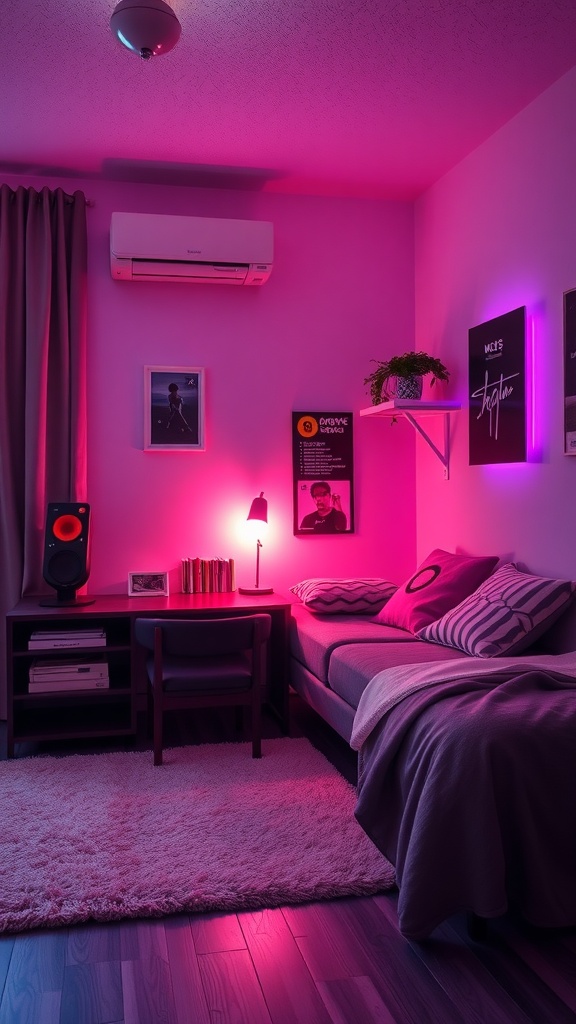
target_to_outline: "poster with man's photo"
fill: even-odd
[[[353,416],[351,412],[292,412],[293,489],[294,534],[314,536],[352,533],[354,529],[353,472]]]
[[[525,306],[514,310],[472,328],[469,333],[469,465],[501,464],[526,461],[526,371],[525,348]]]

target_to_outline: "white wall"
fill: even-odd
[[[68,192],[81,187],[94,204],[88,211],[89,253],[89,352],[88,357],[89,499],[93,512],[92,570],[88,588],[93,593],[125,593],[129,570],[170,570],[172,589],[179,589],[179,567],[182,556],[236,557],[239,583],[253,585],[255,546],[241,532],[252,498],[263,489],[269,501],[270,530],[262,554],[262,581],[281,593],[304,576],[378,574],[400,582],[412,568],[415,555],[414,438],[383,423],[368,422],[355,415],[356,533],[338,537],[293,537],[292,513],[291,411],[357,411],[370,402],[362,381],[372,368],[371,361],[411,347],[414,338],[413,205],[365,200],[302,197],[92,181],[11,181],[7,184],[62,185]],[[272,220],[275,233],[275,262],[271,279],[262,289],[116,282],[111,279],[109,264],[110,216],[113,210]],[[201,366],[207,370],[206,452],[143,452],[143,366]]]
[[[440,356],[453,372],[446,396],[462,401],[462,412],[452,416],[452,451],[450,481],[444,481],[440,466],[420,442],[417,448],[417,546],[420,559],[435,545],[477,554],[495,553],[516,559],[532,571],[576,578],[576,458],[563,455],[563,292],[576,286],[576,72],[575,68],[435,185],[416,203],[416,345]],[[469,466],[467,407],[468,331],[473,326],[525,304],[529,343],[533,335],[535,358],[535,441],[528,464],[502,466]]]

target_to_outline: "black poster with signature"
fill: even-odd
[[[311,536],[345,534],[354,532],[353,458],[353,416],[351,412],[292,412],[293,501],[294,515],[294,534]]]
[[[564,293],[564,398],[565,420],[565,454],[576,455],[576,288]]]
[[[525,307],[520,307],[469,330],[469,465],[526,462],[526,370],[525,347]]]

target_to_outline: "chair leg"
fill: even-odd
[[[252,758],[261,758],[261,704],[260,693],[259,690],[256,696],[253,695],[252,704]]]
[[[161,696],[157,696],[156,690],[153,691],[153,728],[154,766],[162,765],[163,761],[163,712]]]

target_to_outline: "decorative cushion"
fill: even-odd
[[[474,557],[449,553],[441,549],[434,549],[413,574],[395,593],[376,617],[376,621],[384,625],[395,626],[414,633],[436,620],[474,591],[489,575],[499,561],[497,557]]]
[[[575,582],[534,576],[520,571],[512,562],[500,568],[471,595],[437,621],[418,631],[419,638],[461,650],[471,655],[485,658],[519,654],[537,640],[563,611],[576,589]]]
[[[329,578],[313,578],[302,581],[289,589],[312,611],[325,614],[350,613],[377,613],[397,589],[396,585],[386,580],[378,578],[353,578],[349,579]]]

